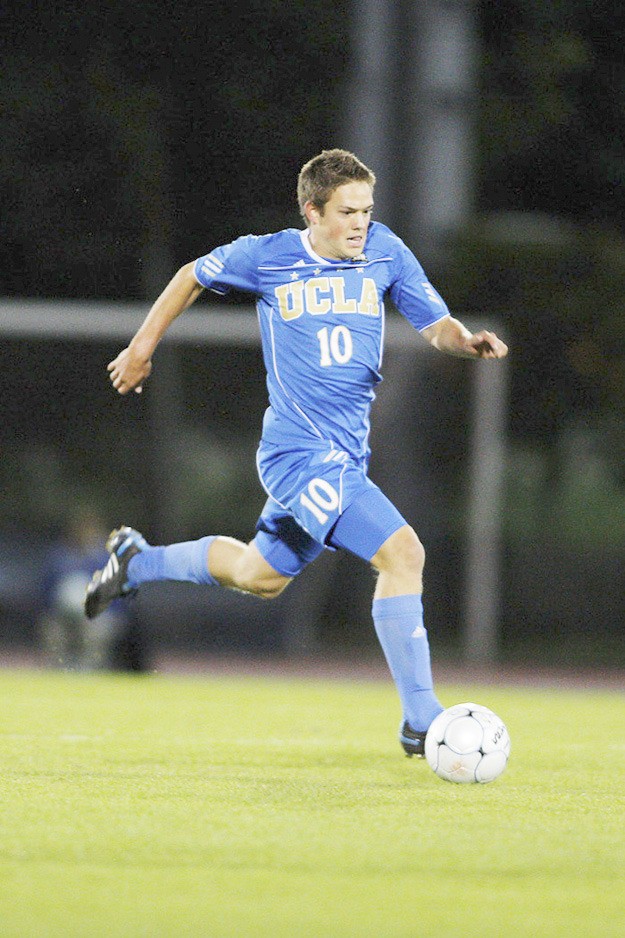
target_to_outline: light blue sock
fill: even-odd
[[[218,585],[217,581],[210,575],[207,565],[208,550],[215,536],[207,536],[198,540],[178,543],[166,546],[148,546],[129,560],[128,568],[128,584],[132,589],[146,582],[169,580],[188,581],[200,584]]]
[[[414,731],[425,731],[436,716],[444,709],[434,694],[428,637],[423,622],[423,609],[421,595],[413,594],[377,599],[373,601],[372,611],[376,632],[400,696],[404,717]]]

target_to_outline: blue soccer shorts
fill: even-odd
[[[278,447],[262,441],[258,454],[258,468],[260,479],[269,497],[256,526],[257,533],[254,542],[264,559],[279,573],[293,578],[324,549],[345,549],[367,561],[371,559],[390,535],[407,523],[398,510],[366,474],[366,466],[345,453],[325,446],[303,450]]]

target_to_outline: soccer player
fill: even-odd
[[[166,546],[149,546],[137,530],[124,526],[112,532],[108,542],[109,562],[94,574],[86,594],[86,615],[95,618],[116,598],[131,593],[147,581],[161,580],[189,581],[234,589],[270,599],[277,596],[323,549],[346,549],[371,564],[377,574],[372,611],[375,629],[397,687],[403,711],[399,739],[407,755],[423,755],[425,734],[432,720],[443,709],[434,692],[427,634],[423,621],[422,580],[425,551],[413,528],[368,476],[370,409],[380,374],[384,328],[384,298],[388,294],[398,309],[433,346],[452,355],[477,359],[497,359],[507,355],[507,346],[491,331],[472,333],[453,317],[410,249],[385,225],[371,220],[375,174],[350,152],[334,149],[321,152],[302,167],[298,180],[298,200],[305,227],[260,236],[246,235],[181,267],[158,298],[130,343],[108,366],[112,385],[121,395],[141,390],[152,369],[152,357],[168,326],[208,288],[222,295],[232,287],[256,295],[269,399],[258,450],[258,476],[268,497],[250,543],[218,535]]]

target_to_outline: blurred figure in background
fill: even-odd
[[[127,604],[115,601],[97,621],[88,620],[84,612],[84,595],[94,567],[101,566],[109,558],[103,547],[103,526],[95,511],[89,509],[78,509],[69,516],[63,533],[52,545],[45,564],[43,580],[42,611],[38,625],[40,639],[47,664],[51,667],[80,671],[109,670],[142,671],[146,669],[146,654],[144,642],[134,610]]]

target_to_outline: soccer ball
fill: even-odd
[[[460,783],[485,783],[493,781],[503,772],[507,764],[511,746],[510,739],[506,726],[498,716],[486,707],[471,703],[454,705],[440,713],[431,724],[425,739],[425,758],[435,773],[443,780]]]

